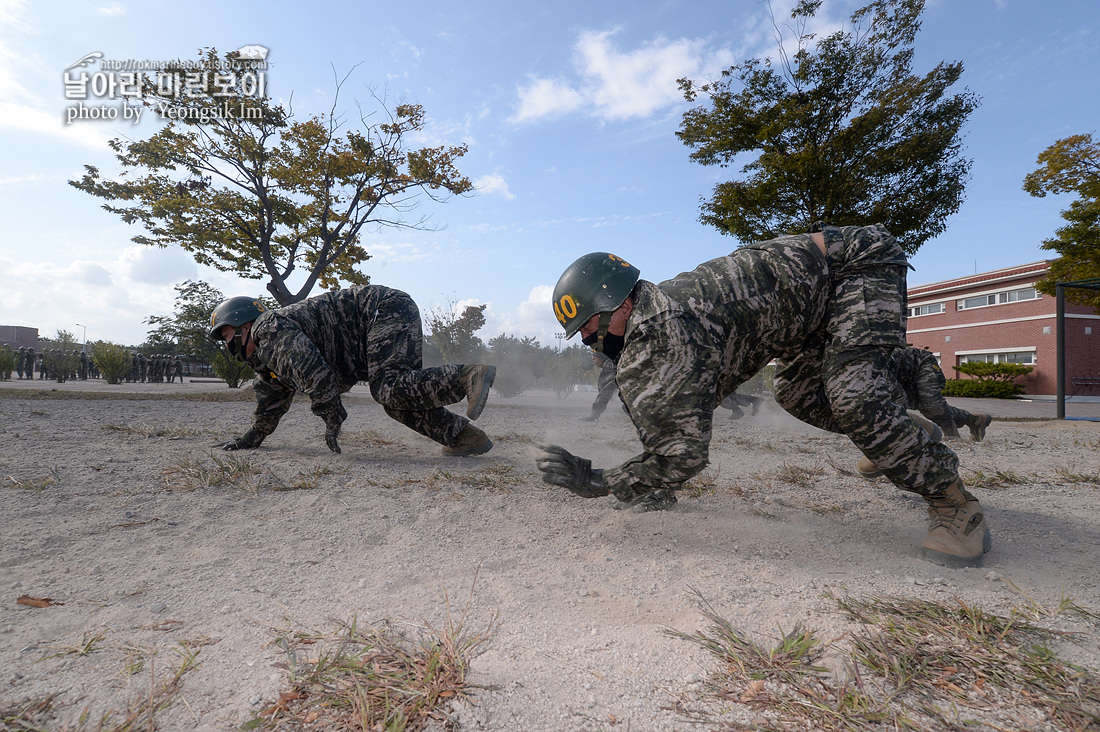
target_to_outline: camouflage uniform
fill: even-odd
[[[957,428],[968,425],[972,416],[970,412],[949,405],[943,397],[946,380],[933,353],[912,347],[896,348],[891,354],[889,367],[897,382],[894,386],[894,397],[896,402],[907,408],[916,410],[945,430],[957,433]]]
[[[391,418],[443,445],[451,446],[470,420],[443,408],[467,398],[466,390],[459,377],[464,366],[454,364],[422,369],[422,326],[418,307],[405,292],[371,284],[323,294],[298,303],[263,313],[252,323],[251,336],[256,348],[247,361],[258,374],[254,382],[257,404],[251,427],[265,435],[271,434],[289,408],[296,390],[309,395],[314,414],[322,415],[360,380],[369,382],[371,394]]]
[[[906,257],[894,239],[882,226],[824,228],[825,258],[809,234],[784,236],[742,248],[657,285],[640,279],[633,292],[634,301],[617,370],[617,382],[643,444],[643,453],[603,473],[604,482],[620,500],[680,484],[706,467],[715,408],[740,385],[776,358],[775,395],[777,403],[797,418],[828,431],[846,434],[899,487],[925,495],[946,489],[957,477],[957,457],[947,446],[933,442],[892,398],[887,370],[890,350],[905,346]]]
[[[599,418],[605,410],[612,397],[618,393],[618,387],[616,381],[616,369],[615,362],[610,359],[605,359],[600,368],[597,383],[598,395],[593,404],[589,420],[593,421]]]

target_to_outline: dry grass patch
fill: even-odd
[[[102,430],[138,436],[146,438],[159,438],[178,439],[186,437],[215,434],[220,434],[216,431],[209,429],[197,429],[189,427],[176,427],[144,424],[136,425],[126,425],[108,424],[101,426]]]
[[[781,633],[773,646],[760,645],[718,615],[701,596],[701,609],[712,626],[690,634],[669,630],[668,634],[699,644],[718,659],[722,669],[707,682],[703,709],[684,702],[681,712],[724,730],[813,730],[823,732],[857,732],[971,730],[986,732],[1029,729],[1094,730],[1100,722],[1100,678],[1095,671],[1062,661],[1046,643],[1060,634],[1029,622],[1019,610],[1004,618],[957,600],[950,605],[899,597],[841,598],[827,595],[858,628],[847,635],[848,643],[820,641],[814,631],[798,627]],[[839,668],[831,672],[818,664],[825,655],[838,656]]]
[[[65,723],[61,717],[64,711],[56,706],[57,694],[0,708],[0,730],[35,732],[137,732],[166,729],[158,723],[158,716],[169,708],[181,694],[184,676],[198,667],[197,657],[202,647],[213,642],[208,639],[180,640],[174,650],[177,662],[168,664],[168,671],[159,673],[154,661],[156,650],[142,651],[133,645],[122,648],[126,661],[123,672],[130,670],[135,674],[148,667],[148,683],[139,685],[133,699],[124,710],[113,709],[102,713],[95,719],[88,706],[84,708],[73,723]]]
[[[443,626],[438,630],[430,626],[421,628],[414,638],[390,622],[367,626],[354,618],[334,633],[283,631],[277,643],[286,651],[287,661],[278,665],[286,670],[290,687],[241,729],[284,730],[384,730],[388,732],[417,732],[430,723],[448,723],[447,708],[455,701],[469,696],[474,687],[467,682],[470,661],[491,635],[495,619],[481,632],[471,633],[465,628],[467,607],[457,619],[451,615],[449,606]]]
[[[60,468],[53,466],[48,469],[46,474],[28,478],[21,478],[10,475],[6,477],[5,483],[12,487],[21,490],[28,490],[37,494],[41,493],[48,487],[61,484],[61,477]]]
[[[255,495],[263,485],[270,483],[270,477],[267,471],[253,462],[251,457],[232,453],[221,454],[207,453],[205,459],[186,458],[175,464],[165,467],[162,472],[166,489],[192,490],[214,488],[229,488]]]

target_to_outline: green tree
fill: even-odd
[[[119,384],[129,371],[131,364],[130,350],[124,346],[107,341],[96,341],[90,344],[91,358],[108,384]]]
[[[188,280],[174,287],[177,293],[173,314],[166,316],[148,316],[144,322],[154,327],[148,332],[146,345],[151,352],[187,353],[209,359],[218,348],[208,337],[212,312],[226,298],[218,289],[204,282]],[[269,301],[265,305],[273,308],[273,303]]]
[[[425,325],[429,333],[428,338],[434,346],[438,348],[445,363],[477,363],[484,354],[485,347],[481,339],[474,334],[485,324],[484,312],[486,305],[466,306],[460,315],[456,304],[452,302],[445,306],[434,306],[426,319]]]
[[[910,254],[946,228],[946,219],[959,209],[972,162],[962,156],[961,128],[980,100],[972,92],[947,93],[963,73],[962,63],[940,63],[923,77],[912,74],[911,63],[924,0],[876,0],[851,15],[851,27],[818,39],[805,28],[822,4],[820,0],[801,0],[792,11],[788,30],[796,34],[797,50],[788,57],[779,26],[775,26],[780,58],[777,68],[770,58],[748,60],[724,70],[718,80],[699,82],[681,78],[680,87],[689,103],[703,97],[708,103],[685,112],[677,135],[692,151],[689,158],[704,165],[732,166],[743,153],[754,157],[741,168],[744,179],[717,183],[710,199],[702,202],[700,220],[746,243],[807,230],[816,221],[834,224],[885,224]]]
[[[1061,257],[1053,262],[1048,276],[1038,282],[1037,289],[1053,296],[1057,281],[1076,281],[1100,278],[1100,142],[1095,142],[1090,134],[1072,136],[1058,141],[1038,155],[1039,169],[1025,176],[1024,190],[1036,197],[1065,193],[1077,194],[1077,198],[1061,214],[1067,225],[1056,230],[1055,237],[1044,242],[1041,248],[1058,252]],[[1100,291],[1093,289],[1066,288],[1065,293],[1068,300],[1100,309]]]
[[[546,372],[541,361],[541,348],[535,338],[501,334],[488,341],[489,353],[488,358],[498,369],[493,388],[504,398],[511,398],[522,394],[535,385],[537,378]]]
[[[318,281],[326,289],[369,280],[354,268],[370,257],[360,245],[363,230],[382,227],[427,228],[424,218],[406,219],[425,195],[434,200],[471,191],[473,184],[456,169],[456,161],[466,153],[466,145],[408,149],[409,138],[424,130],[425,112],[418,104],[398,104],[392,111],[375,95],[380,122],[360,114],[361,129],[341,133],[344,119],[336,110],[301,121],[292,120],[292,112],[245,86],[245,74],[238,74],[227,94],[190,93],[166,94],[152,80],[145,86],[143,103],[172,119],[148,140],[114,139],[109,143],[123,171],[117,180],[104,179],[96,167],[86,165],[83,178],[69,181],[74,187],[107,201],[103,208],[146,230],[132,241],[162,248],[178,244],[200,263],[250,279],[265,280],[268,292],[281,306],[305,299]],[[209,89],[216,88],[222,65],[238,62],[232,53],[222,61],[214,49],[199,56],[205,70],[165,69],[202,74]],[[301,268],[306,273],[301,287],[292,292],[287,280]]]

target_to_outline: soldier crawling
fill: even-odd
[[[209,338],[225,347],[234,358],[251,366],[257,374],[254,385],[257,402],[250,429],[242,436],[218,445],[226,450],[255,449],[275,430],[281,418],[289,409],[295,392],[305,392],[311,400],[311,410],[325,422],[325,444],[339,454],[338,435],[347,416],[340,396],[360,381],[368,381],[371,393],[390,417],[443,445],[443,455],[466,456],[487,453],[494,445],[487,435],[469,422],[482,414],[497,368],[490,365],[449,365],[422,369],[422,326],[418,307],[406,293],[382,286],[366,285],[327,293],[275,310],[267,310],[260,301],[249,297],[233,297],[221,302],[212,314]],[[444,408],[467,398],[467,419]]]
[[[892,397],[888,362],[891,350],[905,346],[906,257],[894,239],[881,225],[863,227],[825,227],[811,234],[790,235],[750,245],[659,284],[639,279],[640,271],[614,254],[594,253],[580,257],[564,271],[553,293],[553,309],[568,338],[580,331],[583,342],[617,362],[617,383],[639,435],[643,452],[620,465],[601,470],[561,447],[546,445],[536,464],[544,479],[584,497],[613,496],[636,511],[667,508],[676,501],[674,490],[706,466],[715,407],[774,358],[777,362],[774,382],[776,402],[795,417],[823,429],[844,434],[900,488],[920,494],[927,502],[931,526],[921,546],[921,557],[946,566],[977,566],[992,544],[979,501],[962,486],[956,453],[933,439]]]

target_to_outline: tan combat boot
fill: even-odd
[[[967,421],[967,426],[969,427],[970,437],[972,441],[980,442],[984,439],[987,428],[992,420],[992,416],[987,414],[972,414]]]
[[[909,412],[910,418],[917,422],[929,435],[933,442],[940,443],[943,439],[943,431],[939,426],[923,417],[913,412]],[[856,468],[858,473],[866,479],[871,480],[875,479],[883,475],[883,471],[869,458],[865,456],[858,461]]]
[[[476,364],[464,367],[460,375],[461,380],[466,392],[468,404],[467,413],[468,418],[475,420],[480,416],[485,405],[496,374],[496,366],[483,364]]]
[[[927,503],[930,520],[930,528],[920,548],[920,556],[927,561],[952,568],[975,567],[982,563],[984,553],[991,549],[992,539],[979,501],[963,487],[961,481],[957,479],[941,493],[924,496]]]
[[[493,446],[491,439],[483,431],[469,423],[458,435],[454,444],[450,446],[443,446],[442,451],[443,456],[450,456],[463,457],[483,454],[489,451]]]

